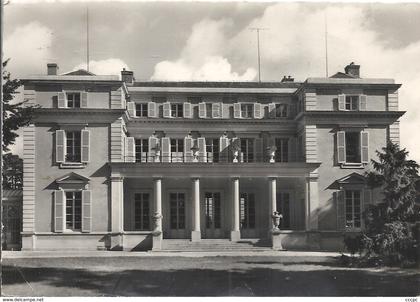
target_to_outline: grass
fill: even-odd
[[[420,293],[419,286],[419,275],[416,270],[407,270],[388,268],[375,269],[369,268],[345,268],[338,265],[337,259],[330,257],[286,257],[248,256],[246,257],[209,257],[197,258],[175,257],[138,257],[44,258],[22,259],[4,259],[2,265],[2,296],[9,296],[416,296]]]

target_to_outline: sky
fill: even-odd
[[[7,67],[14,77],[46,73],[46,63],[57,62],[62,73],[86,66],[86,11],[89,10],[90,60],[90,70],[97,74],[119,74],[122,68],[133,70],[136,80],[190,80],[257,81],[257,52],[256,33],[252,28],[260,27],[261,77],[263,81],[279,81],[285,75],[290,75],[298,81],[303,81],[309,77],[324,77],[326,73],[325,52],[325,19],[328,25],[328,70],[330,75],[342,70],[350,61],[361,65],[361,77],[384,78],[393,78],[402,85],[399,95],[400,109],[408,111],[401,120],[401,145],[407,148],[412,159],[420,162],[420,137],[414,135],[420,131],[420,118],[417,108],[420,98],[420,94],[416,89],[420,82],[420,3],[401,4],[397,3],[352,3],[234,2],[93,2],[10,0],[4,9],[4,56],[11,59]],[[21,139],[12,149],[16,153],[21,153]]]

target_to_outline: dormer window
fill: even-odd
[[[68,92],[67,94],[66,92],[67,102],[67,108],[80,108],[81,106],[81,101],[80,103],[81,97],[81,96],[80,92]]]

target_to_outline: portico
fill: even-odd
[[[183,164],[171,164],[111,163],[112,215],[112,223],[114,238],[112,245],[117,244],[118,248],[128,248],[122,238],[141,234],[151,237],[152,250],[160,250],[163,240],[177,238],[198,241],[213,238],[225,238],[235,242],[243,238],[267,238],[272,227],[271,216],[274,210],[284,212],[287,221],[283,228],[298,230],[310,229],[306,222],[307,217],[312,217],[307,221],[316,221],[314,215],[306,205],[310,196],[310,190],[313,186],[310,181],[310,172],[316,168],[318,164],[297,163],[277,164],[220,164],[216,166],[205,166],[199,163]]]

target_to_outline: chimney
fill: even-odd
[[[59,67],[58,66],[56,63],[48,63],[47,66],[47,75],[57,75]]]
[[[133,71],[127,71],[124,67],[123,70],[121,72],[121,77],[122,81],[126,83],[127,84],[132,84],[134,81],[134,75]]]
[[[355,65],[354,62],[351,62],[350,64],[345,67],[345,72],[346,74],[356,78],[360,78],[360,65]]]
[[[290,75],[286,77],[285,75],[281,81],[282,82],[294,82],[294,77],[293,79]]]

